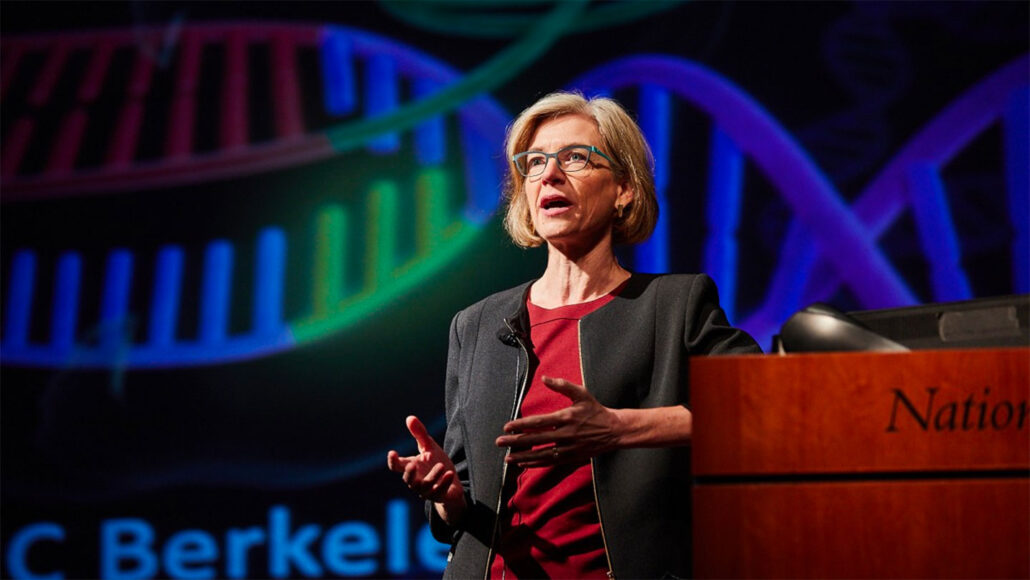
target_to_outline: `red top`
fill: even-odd
[[[595,499],[590,461],[527,469],[510,466],[508,483],[505,490],[507,502],[500,524],[500,539],[491,568],[491,578],[543,577],[552,578],[606,578],[608,567]],[[593,301],[550,309],[541,308],[529,302],[530,339],[535,357],[531,364],[531,381],[521,408],[522,417],[549,413],[570,406],[569,399],[547,388],[542,382],[541,376],[561,378],[582,385],[578,320],[608,303],[621,290],[621,286],[614,291]]]

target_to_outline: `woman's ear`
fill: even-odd
[[[632,186],[629,182],[624,182],[626,183],[620,184],[615,203],[616,208],[621,207],[628,207],[630,203],[634,201],[635,197],[635,192]]]

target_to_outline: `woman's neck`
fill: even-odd
[[[615,257],[610,245],[601,245],[584,254],[571,256],[551,246],[548,250],[548,260],[547,267],[542,277],[533,284],[530,298],[533,303],[544,308],[553,308],[566,305],[586,302],[600,297],[610,292],[630,277],[630,272],[621,267]]]

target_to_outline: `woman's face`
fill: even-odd
[[[564,173],[554,158],[548,159],[543,174],[525,179],[524,190],[535,231],[552,247],[588,249],[600,243],[611,244],[611,231],[617,205],[627,205],[633,198],[633,193],[628,184],[617,183],[610,161],[594,153],[585,169],[571,173]],[[546,121],[538,127],[527,150],[553,153],[570,145],[594,146],[606,154],[596,123],[589,116],[570,114]]]

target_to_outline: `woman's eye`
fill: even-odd
[[[544,163],[546,158],[542,156],[535,156],[529,158],[527,162],[528,166],[532,167],[533,166],[538,166]]]

